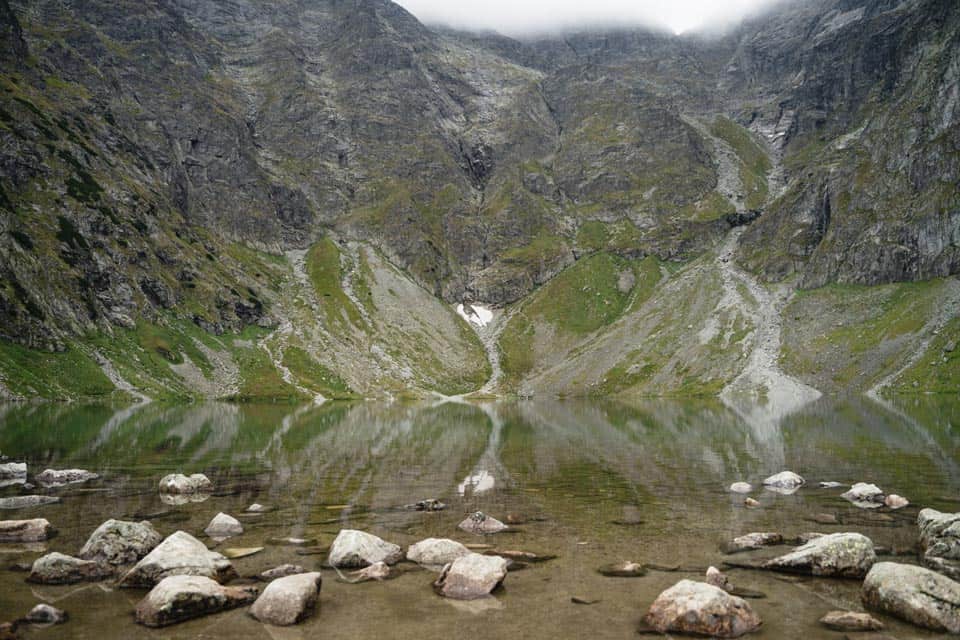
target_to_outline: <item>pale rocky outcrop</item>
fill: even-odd
[[[0,521],[0,542],[35,542],[47,540],[55,532],[50,522],[43,518],[26,520],[4,520]]]
[[[860,578],[865,575],[876,560],[873,543],[870,539],[858,533],[836,533],[817,537],[789,553],[763,563],[764,568],[783,571],[809,574],[819,576]]]
[[[438,569],[462,556],[472,552],[461,543],[448,539],[428,538],[409,546],[406,558],[421,565]]]
[[[100,478],[99,474],[82,469],[71,469],[61,470],[47,469],[35,476],[36,483],[43,487],[55,487],[70,484],[84,482]]]
[[[212,492],[213,486],[210,480],[203,474],[193,474],[189,476],[182,474],[170,474],[161,479],[159,486],[160,493],[173,494],[183,494],[206,493]]]
[[[930,508],[919,511],[918,518],[922,564],[929,568],[940,572],[954,579],[960,580],[960,513],[944,513]]]
[[[242,524],[235,518],[227,514],[220,512],[213,518],[204,531],[209,537],[223,539],[242,534],[243,530]]]
[[[57,552],[52,552],[41,557],[34,561],[29,576],[27,580],[34,583],[49,584],[71,584],[84,581],[94,581],[101,580],[113,575],[113,568],[101,563],[74,557]]]
[[[503,531],[509,528],[507,525],[497,519],[478,511],[470,515],[461,522],[458,526],[461,530],[475,534],[484,535],[496,533]]]

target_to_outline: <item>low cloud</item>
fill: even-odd
[[[506,0],[486,0],[479,2],[468,0],[395,0],[426,24],[440,24],[469,30],[494,30],[507,35],[518,36],[530,35],[595,26],[646,26],[662,28],[678,33],[709,28],[722,28],[765,6],[772,4],[772,0]]]

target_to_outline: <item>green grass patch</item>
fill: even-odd
[[[328,398],[351,398],[356,396],[348,385],[339,375],[322,364],[301,348],[289,346],[284,351],[282,363],[296,378],[299,384],[317,392]]]

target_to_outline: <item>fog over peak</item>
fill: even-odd
[[[532,35],[595,26],[646,26],[665,29],[676,33],[725,27],[762,8],[774,4],[775,0],[630,0],[489,0],[480,3],[470,0],[395,0],[423,22],[429,24],[439,24],[467,30],[494,30],[509,36]]]

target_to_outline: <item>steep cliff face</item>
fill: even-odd
[[[575,33],[526,41],[426,27],[388,0],[229,0],[30,0],[0,0],[0,335],[6,343],[57,351],[78,348],[95,362],[104,349],[89,347],[96,336],[136,334],[143,349],[147,327],[164,326],[186,344],[206,339],[192,330],[223,337],[270,328],[280,333],[262,343],[268,353],[282,342],[339,377],[334,387],[367,393],[384,380],[346,363],[352,352],[371,369],[403,373],[421,364],[430,372],[409,377],[411,387],[436,388],[450,377],[450,353],[462,354],[458,391],[484,376],[476,341],[454,322],[429,341],[430,364],[405,350],[424,351],[423,342],[390,333],[377,315],[393,305],[388,295],[363,318],[350,314],[368,301],[322,296],[307,305],[290,283],[302,282],[303,258],[322,246],[341,246],[342,284],[350,289],[363,255],[401,270],[405,289],[449,303],[468,298],[496,305],[537,306],[530,296],[595,252],[634,266],[648,256],[668,267],[701,259],[690,273],[709,283],[714,250],[732,227],[762,216],[741,237],[735,258],[762,278],[811,289],[833,282],[870,284],[928,279],[960,272],[960,6],[950,0],[800,0],[782,3],[724,35],[680,37],[641,29]],[[186,393],[190,385],[138,366],[148,385]],[[650,318],[674,317],[665,294],[644,311]],[[277,368],[288,391],[302,386],[279,359]],[[549,390],[583,389],[581,382],[559,385],[550,377]],[[352,318],[347,334],[334,325],[343,313]]]

